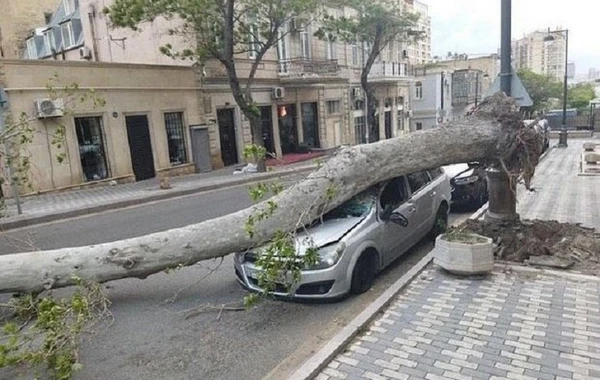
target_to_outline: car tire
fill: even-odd
[[[352,276],[350,293],[356,295],[364,293],[371,289],[376,275],[376,254],[372,251],[367,251],[362,253],[357,261],[353,270]]]
[[[430,232],[430,236],[433,240],[446,231],[448,226],[448,206],[445,204],[441,204],[439,207],[435,217],[434,224]]]

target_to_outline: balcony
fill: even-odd
[[[378,63],[374,63],[369,74],[369,80],[373,82],[379,82],[396,81],[409,78],[408,64],[404,63],[394,62],[380,62]]]
[[[305,58],[292,58],[294,59],[279,60],[279,76],[284,80],[296,80],[300,79],[304,81],[312,79],[318,79],[335,78],[339,77],[340,71],[340,67],[337,60],[313,60]]]

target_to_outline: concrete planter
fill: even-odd
[[[455,274],[464,275],[482,274],[492,271],[494,263],[492,239],[480,235],[468,233],[463,235],[467,238],[463,240],[456,237],[450,241],[445,239],[445,233],[436,238],[435,246],[434,263],[447,271]]]

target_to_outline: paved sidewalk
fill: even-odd
[[[119,208],[196,193],[261,181],[301,173],[305,174],[315,169],[316,165],[311,161],[274,167],[272,171],[264,173],[253,173],[232,175],[234,168],[221,169],[210,172],[170,178],[171,189],[159,189],[159,180],[155,178],[150,180],[114,186],[101,185],[79,190],[71,190],[21,198],[23,215],[17,215],[16,205],[12,199],[7,200],[7,216],[0,219],[0,230],[5,230],[83,215]]]
[[[430,380],[447,379],[469,380],[474,379],[600,379],[600,278],[564,272],[554,272],[509,265],[497,265],[491,276],[465,279],[451,275],[427,263],[434,256],[431,252],[423,261],[424,271],[412,280],[402,279],[393,287],[403,290],[387,299],[379,299],[349,325],[357,335],[353,339],[349,332],[338,334],[294,375],[294,379],[309,379],[311,373],[321,365],[325,365],[315,377],[319,380],[342,379],[426,379]],[[552,149],[537,168],[533,183],[536,191],[529,193],[520,185],[518,191],[518,211],[523,219],[550,219],[600,228],[600,177],[578,177],[580,152],[584,141],[572,139],[566,149]]]
[[[426,379],[430,380],[447,379],[467,380],[472,379],[600,379],[600,280],[593,278],[570,279],[539,274],[497,271],[483,280],[466,280],[451,276],[437,269],[430,268],[423,272],[364,333],[347,347],[347,351],[337,356],[316,378],[320,380],[339,379]]]
[[[580,168],[580,155],[585,141],[600,141],[599,137],[594,139],[569,139],[567,148],[553,148],[540,163],[537,168],[532,183],[536,191],[529,193],[523,186],[519,186],[517,193],[517,210],[523,219],[534,219],[555,220],[568,223],[580,223],[585,226],[597,228],[600,232],[600,176],[578,176]],[[557,143],[554,139],[551,143]]]

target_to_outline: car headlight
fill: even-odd
[[[454,183],[457,185],[462,185],[471,184],[476,182],[480,179],[479,178],[477,175],[473,175],[475,176],[472,176],[464,178],[458,178],[454,180]]]
[[[345,243],[341,242],[342,243],[334,244],[320,248],[318,254],[318,260],[317,264],[306,269],[312,270],[316,270],[329,268],[333,266],[338,262],[342,255],[346,247]]]

